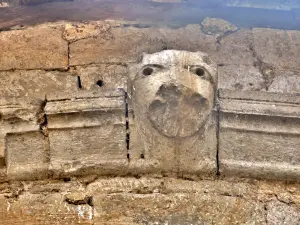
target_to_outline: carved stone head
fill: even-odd
[[[205,53],[199,52],[191,52],[172,50],[167,50],[153,54],[145,54],[140,64],[132,68],[130,72],[130,81],[129,94],[132,99],[133,109],[138,120],[151,123],[152,127],[168,138],[185,138],[193,135],[203,128],[212,110],[217,80],[217,72],[215,64],[211,61]]]

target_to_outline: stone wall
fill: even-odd
[[[237,177],[250,177],[298,180],[299,116],[300,62],[297,58],[300,53],[300,32],[258,28],[223,30],[224,21],[200,25],[189,25],[183,28],[151,27],[141,28],[134,23],[110,21],[100,21],[88,23],[53,23],[0,32],[0,120],[1,192],[3,219],[8,225],[19,219],[33,223],[49,222],[53,217],[65,224],[82,223],[103,224],[105,220],[114,223],[165,223],[244,224],[299,224],[298,184],[269,181],[246,180]],[[219,162],[214,163],[215,171],[202,181],[187,181],[161,177],[168,175],[188,179],[200,179],[192,173],[160,173],[152,162],[148,163],[146,153],[129,152],[127,122],[133,124],[127,101],[128,83],[128,68],[140,61],[144,53],[153,53],[169,49],[205,52],[218,66],[218,96],[220,100],[217,105],[223,114],[220,118],[220,146],[228,151],[218,151]],[[112,178],[95,180],[98,176],[127,175],[141,176],[141,174],[157,177],[148,179]],[[236,101],[247,106],[238,120],[233,115],[240,110],[231,103]],[[261,131],[265,136],[256,135],[252,137],[245,131],[251,128]],[[10,180],[27,180],[46,179],[46,181],[6,183]],[[260,177],[261,165],[270,165]],[[254,164],[239,164],[243,159],[250,160]],[[253,140],[256,140],[257,151],[253,153]],[[276,106],[271,115],[265,113]],[[287,163],[288,167],[281,167],[281,162]],[[183,160],[184,165],[190,165],[188,160]],[[260,137],[264,138],[265,142],[259,143]],[[269,106],[260,110],[259,105]],[[136,210],[143,213],[135,215]],[[116,209],[117,201],[121,203]],[[239,129],[244,131],[235,133]]]

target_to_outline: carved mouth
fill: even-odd
[[[169,137],[185,137],[193,135],[195,133],[202,127],[210,112],[208,100],[198,93],[193,91],[190,89],[183,86],[178,86],[173,84],[169,85],[163,84],[159,89],[156,94],[156,98],[150,105],[148,109],[148,116],[154,127],[158,130],[165,135]]]

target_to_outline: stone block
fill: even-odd
[[[126,63],[137,62],[141,58],[143,53],[152,53],[164,50],[165,49],[171,49],[191,51],[196,51],[211,52],[216,51],[216,38],[213,36],[204,34],[201,30],[199,25],[189,25],[185,27],[177,29],[164,28],[164,29],[152,27],[150,28],[140,28],[128,27],[112,28],[110,32],[111,32],[113,38],[109,39],[105,38],[101,35],[96,38],[89,38],[77,41],[70,44],[70,65],[75,66],[96,63]]]
[[[8,178],[16,180],[39,179],[48,178],[49,156],[48,141],[46,137],[39,131],[34,131],[32,132],[7,134],[5,139],[6,143],[6,150],[5,154],[7,170]]]
[[[39,26],[21,30],[17,30],[1,32],[0,35],[0,70],[23,69],[67,69],[68,65],[68,43],[62,37],[62,31],[44,26]]]
[[[296,225],[300,223],[300,209],[297,207],[286,204],[282,202],[275,201],[271,201],[273,202],[268,203],[266,209],[267,207],[267,215],[266,220],[267,218],[267,223],[271,225],[283,224]]]
[[[224,175],[230,175],[246,177],[249,176],[259,178],[293,180],[299,180],[300,169],[299,165],[300,157],[299,151],[300,141],[300,117],[299,98],[295,95],[286,95],[263,92],[248,92],[220,91],[220,119],[219,142],[219,152],[220,172]]]
[[[252,66],[236,65],[227,65],[225,66],[219,66],[218,69],[218,88],[221,89],[237,90],[241,90],[250,91],[248,90],[256,91],[265,90],[266,86],[264,78],[259,69],[256,68]]]
[[[20,70],[21,71],[8,72],[0,72],[0,96],[10,96],[17,97],[15,96],[25,97],[23,96],[38,98],[45,101],[45,95],[55,92],[61,92],[70,93],[74,92],[78,90],[77,77],[69,73],[58,72],[52,71],[32,70],[28,71]]]
[[[130,159],[130,165],[136,165],[134,172],[140,171],[148,167],[146,172],[160,171],[165,173],[186,174],[192,173],[197,175],[208,176],[216,173],[216,151],[217,145],[215,116],[213,112],[214,97],[217,79],[216,66],[207,56],[204,52],[191,52],[172,50],[167,50],[158,53],[145,55],[141,63],[131,67],[129,71],[129,85],[128,90],[130,113],[129,119],[130,137],[129,149]]]
[[[195,52],[196,51],[201,51],[207,53],[211,53],[216,51],[217,47],[216,41],[217,41],[216,37],[211,35],[208,35],[202,32],[200,25],[186,25],[188,26],[176,29],[159,28],[159,32],[163,37],[163,39],[166,45],[166,49],[182,50],[187,51]]]
[[[254,45],[254,49],[256,54],[263,62],[271,65],[277,68],[284,69],[300,70],[300,61],[297,59],[300,54],[300,41],[299,39],[300,31],[284,30],[271,29],[263,28],[254,28],[253,31]]]
[[[125,90],[127,89],[127,67],[121,65],[101,64],[97,64],[99,65],[77,66],[71,70],[78,76],[80,76],[82,88],[86,90],[92,90],[101,88],[102,89],[116,89],[121,88]]]
[[[106,223],[115,224],[265,224],[264,212],[263,205],[253,201],[238,197],[228,196],[222,196],[199,193],[185,193],[165,194],[157,193],[144,195],[138,194],[129,194],[118,193],[114,194],[99,194],[94,196],[94,220],[95,224],[102,224]]]
[[[292,93],[297,94],[295,93],[300,93],[300,72],[290,71],[276,71],[275,73],[275,77],[270,85],[268,89],[268,91],[272,92],[285,93]]]
[[[219,44],[216,51],[210,53],[213,60],[219,65],[238,65],[253,66],[257,61],[257,60],[253,53],[252,47],[253,43],[253,39],[251,30],[244,29],[224,36],[219,40]]]
[[[47,177],[48,161],[48,153],[47,138],[40,132],[40,124],[43,123],[43,108],[44,104],[43,101],[29,98],[24,98],[4,97],[0,99],[0,114],[2,117],[0,130],[4,151],[5,162],[9,179],[19,179],[23,180],[30,179],[39,179]]]
[[[102,92],[80,92],[71,96],[49,96],[49,101],[46,106],[45,110],[48,121],[48,127],[50,146],[50,157],[51,169],[56,176],[64,176],[72,174],[78,175],[95,173],[98,174],[121,174],[126,172],[127,164],[126,132],[125,117],[125,96],[123,91],[118,91]]]
[[[18,197],[18,201],[10,202],[6,203],[6,207],[1,213],[2,218],[0,219],[3,224],[46,224],[64,224],[68,225],[75,224],[93,224],[93,211],[92,207],[86,204],[78,205],[69,204],[63,200],[65,200],[62,194],[58,193],[46,194],[33,194],[27,193]]]
[[[162,40],[161,36],[157,30],[150,28],[141,29],[130,27],[126,28],[113,28],[111,31],[113,38],[107,40],[101,36],[94,38],[90,38],[79,40],[75,42],[70,44],[70,65],[72,66],[89,64],[94,63],[123,63],[136,62],[143,52],[152,53],[163,50],[165,46]]]

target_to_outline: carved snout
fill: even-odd
[[[183,85],[171,83],[172,84],[162,84],[159,88],[155,95],[155,97],[151,103],[148,109],[148,116],[151,122],[155,128],[163,134],[169,137],[177,137],[177,138],[190,136],[197,132],[198,130],[202,128],[206,120],[210,110],[209,105],[208,99],[207,99],[199,93]]]

